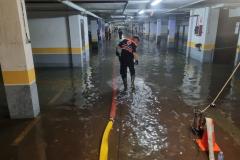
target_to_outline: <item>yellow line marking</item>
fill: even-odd
[[[108,158],[108,139],[110,130],[112,129],[113,123],[112,121],[109,121],[107,126],[104,132],[104,134],[102,140],[100,152],[100,156],[99,160],[107,160]]]
[[[51,100],[49,103],[51,104],[55,102],[60,96],[63,92],[64,90],[65,89],[61,89]]]
[[[60,96],[64,91],[66,89],[62,88],[51,100],[49,103],[51,104],[55,102]],[[68,84],[72,81],[70,79],[69,82],[68,80],[66,84]]]
[[[15,140],[11,145],[12,146],[17,146],[28,133],[32,128],[39,120],[41,117],[36,117],[27,127]]]

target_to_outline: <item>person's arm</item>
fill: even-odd
[[[116,52],[118,52],[118,50],[120,46],[118,46],[120,45],[116,46]]]
[[[133,52],[133,53],[135,60],[135,61],[139,61],[138,60],[136,52]]]

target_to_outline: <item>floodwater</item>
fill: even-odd
[[[115,47],[120,42],[116,33],[111,41],[106,41],[99,46],[99,50],[90,50],[90,58],[82,68],[36,68],[36,73],[39,98],[41,108],[40,119],[26,135],[17,146],[11,146],[12,142],[17,138],[32,121],[31,119],[9,120],[6,97],[1,77],[0,96],[0,160],[51,160],[55,159],[64,160],[97,160],[99,156],[101,140],[104,131],[107,124],[111,108],[112,96],[113,70],[117,67],[117,108],[116,117],[109,138],[109,160],[166,160],[177,159],[181,160],[202,159],[208,159],[208,153],[200,151],[198,155],[198,147],[195,141],[197,137],[190,129],[193,117],[193,109],[203,109],[211,103],[234,69],[234,65],[212,64],[202,64],[197,60],[185,58],[186,48],[186,40],[179,39],[176,43],[176,49],[166,49],[167,42],[164,38],[160,45],[146,39],[139,41],[137,53],[139,60],[139,65],[135,67],[136,71],[135,91],[129,90],[124,93],[121,77],[119,73],[119,63],[115,53]],[[216,108],[211,108],[203,115],[214,119],[216,141],[224,153],[226,159],[237,160],[240,147],[240,107],[240,101],[239,96],[240,92],[240,71],[237,72],[216,102]],[[124,37],[129,38],[132,34],[125,32]],[[130,86],[130,75],[128,75],[128,83]]]

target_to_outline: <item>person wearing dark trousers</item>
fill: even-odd
[[[108,34],[109,32],[109,42],[111,39],[111,31],[110,28]]]
[[[125,39],[121,42],[120,42],[116,48],[116,54],[119,58],[120,62],[120,73],[122,77],[124,86],[124,90],[127,91],[127,67],[129,68],[131,76],[131,87],[134,91],[135,89],[134,81],[135,79],[135,70],[134,65],[138,65],[138,60],[136,52],[137,48],[137,44],[140,40],[139,36],[133,36],[133,39]],[[121,48],[122,50],[121,55],[120,57],[120,52],[119,54],[118,49]],[[135,58],[135,63],[134,61]]]
[[[108,39],[108,31],[106,29],[105,33],[105,37],[107,41]]]
[[[123,35],[122,29],[119,29],[118,34],[119,32],[119,39],[122,39],[122,33]]]

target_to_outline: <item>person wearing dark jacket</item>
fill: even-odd
[[[137,44],[140,40],[139,36],[133,36],[133,39],[125,39],[121,42],[120,42],[116,48],[116,54],[119,58],[121,64],[120,69],[120,73],[122,77],[124,86],[124,90],[127,91],[127,67],[129,68],[131,76],[131,87],[134,91],[135,87],[134,83],[135,77],[135,70],[134,65],[138,65],[138,60],[136,52],[137,48]],[[122,49],[121,53],[121,57],[119,52],[118,51],[118,50],[120,48]],[[135,58],[135,63],[134,61]]]
[[[109,32],[109,42],[111,39],[111,31],[110,28],[108,34]]]
[[[122,33],[123,35],[122,29],[119,29],[118,34],[119,32],[119,39],[122,39]]]

